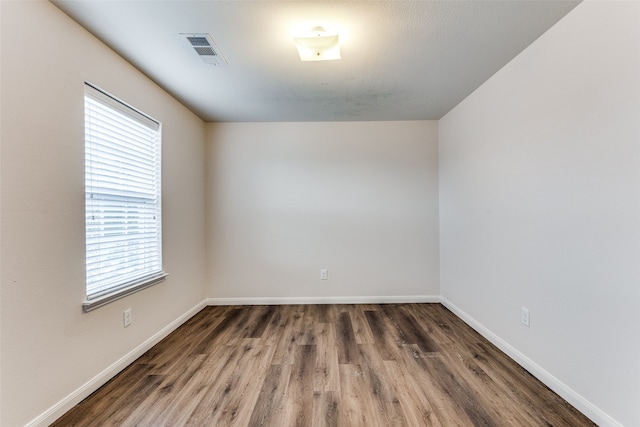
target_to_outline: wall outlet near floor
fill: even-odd
[[[526,307],[521,307],[521,322],[524,326],[529,327],[530,327],[530,314],[529,309],[525,308]]]
[[[132,309],[130,308],[128,309],[126,309],[123,314],[123,325],[124,327],[128,327],[132,322]]]
[[[326,269],[321,269],[320,272],[320,279],[323,280],[327,280],[328,278],[328,270]]]

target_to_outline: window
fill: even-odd
[[[165,274],[162,269],[161,206],[161,124],[91,85],[85,84],[85,191],[86,253],[86,300],[83,305],[86,312],[164,280]]]

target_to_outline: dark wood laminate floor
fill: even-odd
[[[53,426],[444,426],[590,426],[594,424],[439,304],[398,304],[394,305],[324,305],[207,307],[150,350],[117,376],[58,420]]]

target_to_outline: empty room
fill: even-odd
[[[640,137],[640,1],[243,1],[157,1],[1,0],[0,17],[0,426],[267,426],[640,426]]]

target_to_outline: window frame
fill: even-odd
[[[85,300],[82,305],[85,313],[164,281],[167,275],[163,268],[162,254],[162,157],[162,123],[90,83],[85,81],[84,93],[85,207]],[[134,146],[152,159],[151,171],[144,174],[144,178],[135,178],[137,182],[149,187],[143,191],[146,197],[142,197],[127,184],[131,184],[124,177],[124,166],[106,158],[114,157],[96,153],[96,147],[119,150],[117,142],[132,143],[116,153],[121,154],[134,148],[132,132],[124,129],[125,121],[144,128],[150,135],[143,141],[150,146]],[[115,143],[100,143],[94,134],[97,126],[92,120],[97,117],[92,110],[96,105],[117,118],[109,129],[121,131],[124,135]],[[106,235],[108,218],[103,203],[115,205],[121,220],[115,223],[127,231],[117,233],[126,243],[108,246]],[[95,158],[102,158],[100,164],[116,175],[123,180],[118,184],[104,184],[100,192],[93,191],[96,178],[100,184],[107,174],[97,173]],[[139,236],[142,232],[132,233],[127,229],[151,225],[151,237]],[[107,284],[100,284],[96,277],[98,271],[110,275]],[[114,258],[115,254],[123,256],[126,261],[106,261],[109,257]],[[126,274],[122,271],[137,271],[137,265],[146,265],[137,273]],[[135,173],[140,172],[144,168],[135,161]],[[96,225],[96,216],[101,218],[102,224]],[[116,281],[110,280],[119,273],[121,277]],[[134,246],[139,248],[133,251],[125,247]],[[151,255],[151,262],[147,262],[147,255]],[[122,250],[114,246],[125,246]],[[141,242],[145,249],[139,249]],[[96,238],[96,234],[103,235]]]

